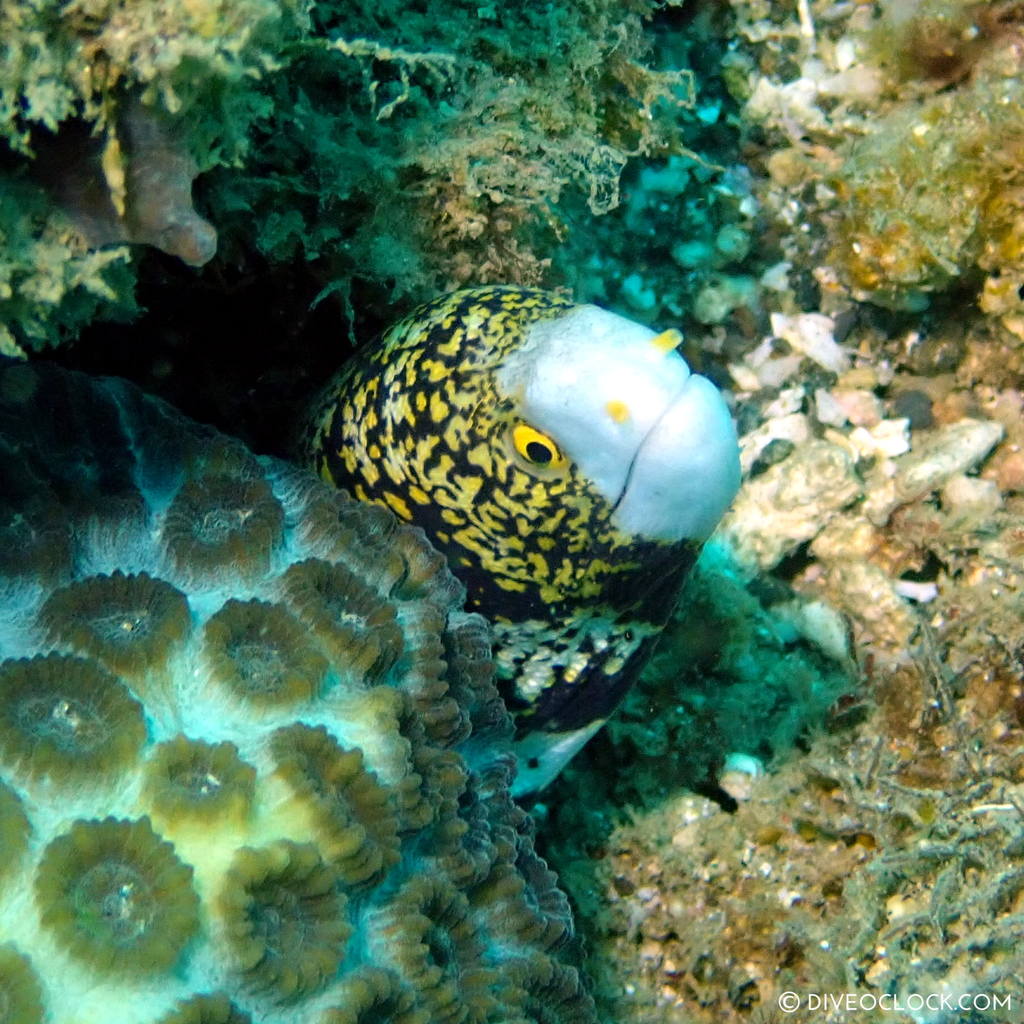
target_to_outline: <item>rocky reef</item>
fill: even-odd
[[[304,399],[362,342],[447,286],[498,281],[558,288],[661,328],[681,328],[686,360],[729,392],[742,442],[744,489],[638,689],[562,780],[534,806],[538,843],[575,905],[600,1019],[657,1024],[760,1024],[780,1018],[779,994],[800,992],[806,1019],[875,1022],[871,998],[989,994],[1021,1000],[1023,766],[1024,338],[1021,291],[1022,6],[1000,0],[737,0],[716,4],[606,0],[534,5],[192,0],[189,4],[17,1],[0,6],[0,237],[0,348],[102,373],[122,373],[259,451],[281,454]],[[311,631],[298,590],[265,597],[250,584],[197,605],[185,546],[171,567],[101,558],[78,574],[121,588],[167,583],[169,645],[213,654],[270,601]],[[72,602],[96,595],[71,588],[61,491],[29,517],[47,541],[34,569],[46,586],[32,600],[31,642],[102,664],[66,622]],[[293,745],[287,769],[268,736],[303,719],[264,707],[268,739],[259,756],[234,734],[189,737],[256,770],[224,817],[269,798],[258,780],[271,773],[281,799],[302,756]],[[147,163],[130,138],[135,118],[177,181],[158,203],[137,205]],[[181,1019],[244,1019],[256,996],[215,982]],[[94,802],[80,817],[148,822],[154,837],[181,813],[131,794],[109,812]],[[360,871],[403,872],[420,834],[386,826]],[[274,465],[261,460],[246,499],[268,537],[281,528],[258,480],[288,509]],[[0,845],[15,849],[35,806],[9,789],[0,793]],[[384,789],[429,767],[367,752],[363,763]],[[8,575],[35,550],[15,515],[0,567]],[[26,951],[3,948],[0,965],[14,992],[37,992],[25,971]],[[893,1013],[898,1022],[1003,1021],[997,1008],[971,1007],[954,1016]],[[35,905],[31,877],[54,830],[7,869],[29,882],[18,908]],[[176,732],[149,733],[140,746],[147,765],[179,755]],[[805,1006],[807,993],[851,993],[866,1003],[819,1015]],[[351,983],[353,1008],[390,982],[391,961]],[[472,790],[478,749],[472,737],[429,744],[461,758]],[[294,665],[289,699],[306,700],[319,660]],[[349,899],[345,971],[361,939],[360,896]],[[216,496],[196,482],[175,506],[183,521]],[[470,798],[457,812],[469,838],[491,815]],[[392,1015],[423,1016],[401,993],[378,997]],[[213,948],[203,892],[194,948]],[[226,708],[235,700],[229,659],[216,664]],[[289,814],[312,829],[309,800],[292,795]],[[534,869],[516,863],[530,890],[554,894]],[[111,666],[135,702],[151,706],[123,667]],[[420,795],[452,825],[434,780]],[[183,218],[187,229],[160,249],[161,228]],[[509,861],[498,855],[491,892],[500,893]],[[31,644],[2,652],[11,663],[36,656]],[[571,1008],[580,995],[547,996],[544,1005]],[[181,244],[216,231],[217,248]],[[379,894],[387,880],[344,890]],[[547,959],[543,977],[570,977]],[[51,153],[71,172],[46,170]]]
[[[654,307],[697,293],[706,326],[690,330],[714,365],[716,354],[736,401],[744,475],[740,494],[711,550],[719,553],[683,601],[673,634],[620,717],[544,799],[546,852],[576,901],[589,945],[599,1011],[611,1019],[647,1022],[875,1021],[885,1009],[898,1021],[1014,1020],[1020,1007],[1022,586],[1021,551],[1024,383],[1014,223],[1018,186],[1020,7],[998,3],[769,3],[734,0],[722,73],[735,102],[759,242],[740,263],[726,264],[708,223],[702,264],[694,251],[655,249],[672,219],[703,200],[697,192],[655,197],[653,172],[633,208],[645,210]],[[710,187],[717,207],[738,178],[722,173]]]
[[[254,456],[238,443],[192,423],[124,382],[90,379],[45,366],[12,365],[0,370],[0,586],[4,611],[0,626],[0,1009],[11,1024],[316,1022],[320,1024],[589,1022],[597,1019],[575,969],[560,956],[574,934],[567,901],[534,850],[532,824],[509,797],[511,724],[492,682],[488,626],[460,609],[463,590],[418,530],[398,526],[389,512],[352,502],[289,465]]]

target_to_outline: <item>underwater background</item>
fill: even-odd
[[[680,327],[686,360],[727,392],[740,433],[744,487],[703,557],[653,661],[617,716],[532,807],[539,849],[576,911],[576,950],[602,1022],[876,1021],[880,996],[903,999],[894,1021],[1020,1020],[1024,949],[1024,565],[1024,14],[1014,2],[558,0],[544,4],[378,2],[5,0],[0,14],[0,353],[123,377],[269,457],[289,456],[298,410],[359,345],[424,301],[452,288],[493,282],[550,288],[659,328]],[[805,996],[824,992],[870,998],[812,1012]],[[952,1009],[907,1003],[914,996],[970,997]],[[501,827],[531,830],[504,804]],[[796,1014],[779,1010],[785,992],[804,998]]]

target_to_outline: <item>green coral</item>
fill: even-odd
[[[465,592],[419,531],[399,525],[387,511],[361,506],[294,467],[249,453],[114,378],[92,379],[38,361],[0,366],[0,479],[11,482],[4,517],[37,520],[39,503],[67,525],[74,556],[60,564],[56,591],[52,560],[0,568],[0,587],[8,594],[0,678],[0,1022],[49,1023],[322,1024],[326,1021],[505,1024],[544,1020],[596,1024],[592,1003],[557,946],[569,928],[568,905],[534,850],[531,826],[510,798],[511,723],[497,699],[486,623],[458,608]],[[253,502],[280,507],[285,525],[268,562],[263,529],[241,530],[230,540],[238,558],[216,566],[216,587],[208,586],[209,551],[171,551],[167,533],[222,535]],[[297,628],[317,598],[351,620],[361,642],[362,671],[331,631]],[[530,1001],[546,978],[557,979],[573,1014],[544,1015]],[[332,576],[344,585],[317,595],[291,587],[296,566],[300,583]],[[103,563],[112,574],[82,579],[82,568]],[[83,633],[65,628],[70,612],[91,627]],[[112,653],[110,632],[126,634]]]

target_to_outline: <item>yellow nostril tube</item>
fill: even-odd
[[[667,353],[674,350],[683,340],[682,333],[676,329],[669,329],[660,333],[651,339],[651,343],[657,349],[662,352]]]
[[[628,406],[623,402],[619,400],[610,400],[605,407],[606,411],[612,420],[617,423],[621,423],[628,419],[630,414]]]

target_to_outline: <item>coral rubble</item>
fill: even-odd
[[[1013,1020],[1020,1006],[1021,839],[1022,536],[1024,364],[1013,223],[1018,181],[1020,7],[1010,4],[809,1],[791,6],[736,0],[726,80],[742,107],[742,126],[768,268],[747,264],[755,301],[746,313],[731,301],[742,290],[721,281],[719,312],[703,341],[727,362],[740,427],[744,485],[718,539],[737,597],[716,607],[707,595],[730,590],[719,563],[694,591],[676,629],[622,715],[545,801],[544,847],[581,910],[601,1012],[610,1019],[644,1022],[765,1021],[783,1017],[782,992],[800,995],[799,1019],[877,1021],[880,998],[901,1002],[894,1021]],[[827,992],[852,1004],[815,1013],[806,997]],[[748,663],[730,654],[746,623]],[[954,1001],[951,1013],[915,1001],[939,997]],[[678,266],[702,257],[686,248]]]

